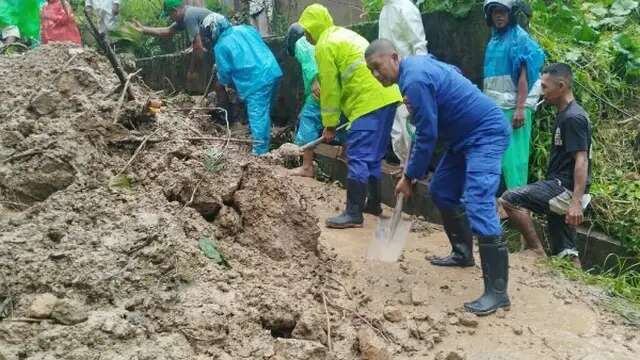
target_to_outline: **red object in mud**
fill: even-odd
[[[63,0],[48,0],[42,10],[41,15],[41,40],[43,44],[54,42],[71,42],[81,46],[81,40],[80,33],[70,6],[63,5]]]

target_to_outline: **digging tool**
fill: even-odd
[[[216,66],[214,63],[211,75],[204,92],[203,96],[200,101],[200,104],[203,104],[206,99],[211,88],[214,82],[214,80],[216,76]]]
[[[303,152],[307,150],[315,147],[323,141],[323,137],[322,136],[314,140],[301,147],[292,143],[288,143],[282,144],[278,150],[282,156],[300,156]],[[346,128],[348,125],[348,123],[344,123],[336,128],[336,132]]]
[[[85,7],[84,13],[92,35],[96,40],[99,45],[105,52],[106,56],[113,68],[122,86],[126,89],[129,99],[135,99],[133,92],[130,87],[126,88],[127,87],[128,77],[125,73],[118,59],[105,38],[103,34],[99,33],[89,13]]]
[[[397,261],[404,249],[405,242],[411,227],[411,222],[402,218],[402,212],[404,201],[404,194],[399,193],[396,198],[396,203],[391,218],[384,218],[380,217],[379,223],[375,231],[374,239],[370,244],[368,250],[368,259],[373,260],[377,260],[385,262],[393,262]],[[404,167],[406,168],[406,162]]]
[[[301,153],[302,152],[311,148],[313,148],[319,144],[323,141],[323,137],[321,136],[315,140],[301,147],[300,148]],[[336,131],[339,131],[344,129],[348,126],[348,122],[336,127]]]

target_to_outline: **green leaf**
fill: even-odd
[[[218,264],[223,266],[227,268],[231,268],[230,265],[222,254],[218,249],[216,244],[213,240],[206,238],[202,238],[199,242],[199,246],[205,256],[213,260]]]
[[[584,43],[593,43],[597,41],[600,34],[590,27],[585,24],[575,27],[575,37],[577,41]]]
[[[595,16],[599,17],[603,17],[607,15],[608,11],[606,7],[601,4],[592,4],[590,8],[589,7],[589,12]]]
[[[110,179],[108,185],[109,188],[114,189],[120,189],[131,190],[132,186],[131,183],[131,179],[127,176],[123,174],[120,175],[116,176],[115,176]]]
[[[620,16],[624,16],[630,14],[633,10],[637,8],[639,4],[638,1],[632,0],[616,0],[611,7],[610,12],[614,15]]]

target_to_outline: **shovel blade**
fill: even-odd
[[[393,218],[386,219],[380,218],[380,221],[376,230],[374,239],[369,246],[367,256],[369,260],[377,260],[385,262],[394,262],[398,260],[404,249],[405,243],[411,227],[411,222],[400,218],[396,224],[393,224]]]

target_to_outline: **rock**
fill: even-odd
[[[459,319],[460,324],[463,326],[467,327],[476,328],[479,324],[476,317],[470,314],[464,313]]]
[[[2,145],[6,147],[10,147],[13,148],[17,145],[24,140],[24,137],[20,132],[16,131],[4,131],[0,133],[0,140],[2,141]]]
[[[424,305],[428,300],[429,290],[426,286],[422,285],[418,285],[411,290],[411,300],[413,304],[414,305],[418,306],[419,305]]]
[[[327,344],[327,337],[325,331],[322,321],[315,313],[308,311],[303,313],[292,332],[292,337],[296,339],[309,340],[315,341],[319,342],[323,344]]]
[[[398,308],[394,306],[386,306],[383,311],[383,315],[385,319],[391,322],[399,322],[403,320],[404,318],[402,311]]]
[[[361,359],[364,360],[391,360],[392,358],[390,351],[386,348],[382,340],[377,337],[370,329],[366,328],[361,328],[358,332],[357,336]]]
[[[34,111],[37,115],[47,115],[55,111],[58,104],[61,100],[60,96],[55,94],[52,92],[45,91],[40,93],[31,101],[30,105],[30,109]]]
[[[413,319],[419,321],[424,321],[433,322],[433,320],[429,314],[429,313],[425,311],[420,311],[422,312],[417,312],[413,314]]]
[[[449,324],[452,325],[458,325],[460,322],[459,318],[456,316],[451,316],[449,319]]]
[[[523,333],[523,328],[519,326],[514,326],[513,329],[514,334],[518,335],[522,335]]]
[[[144,300],[145,299],[141,296],[133,296],[135,297],[128,298],[124,303],[124,308],[129,311],[131,311],[135,310],[138,306],[143,304]]]
[[[36,296],[34,300],[31,304],[27,312],[27,317],[38,318],[49,318],[55,306],[59,299],[54,295],[49,293],[45,293]]]
[[[465,354],[461,351],[455,351],[443,352],[441,351],[436,355],[435,360],[466,360],[466,354]]]
[[[89,318],[87,312],[82,305],[74,301],[68,300],[59,300],[55,305],[51,314],[51,318],[55,319],[58,322],[65,325],[73,325],[84,322]]]
[[[506,317],[506,313],[504,309],[501,308],[496,311],[496,317],[502,319],[504,319]]]
[[[274,356],[270,359],[277,360],[325,360],[327,357],[327,348],[318,342],[305,340],[277,338],[274,347]]]

